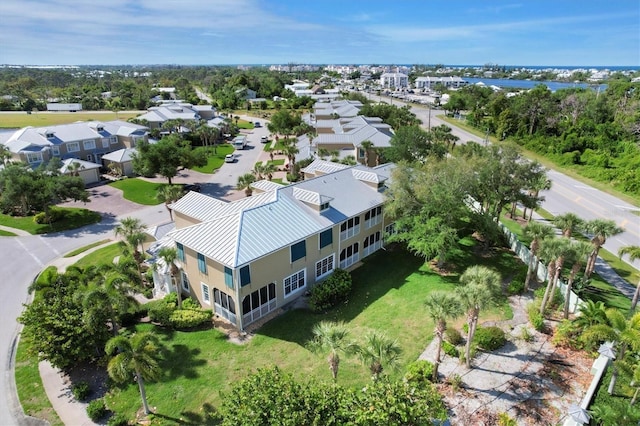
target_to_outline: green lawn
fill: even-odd
[[[274,151],[283,151],[289,142],[293,141],[296,139],[287,138],[289,139],[281,138],[279,139],[278,139],[274,145]]]
[[[291,310],[261,327],[249,342],[242,345],[231,344],[217,329],[189,332],[170,332],[147,324],[137,326],[141,330],[152,330],[160,335],[167,348],[164,354],[164,378],[158,383],[149,383],[146,390],[150,405],[155,407],[158,424],[180,424],[179,419],[200,419],[201,407],[206,403],[216,405],[221,401],[220,391],[226,391],[235,383],[257,368],[275,365],[299,378],[314,378],[329,381],[331,377],[324,355],[311,353],[304,346],[311,337],[311,328],[321,320],[341,320],[347,322],[352,331],[351,336],[356,339],[367,330],[378,329],[397,339],[403,351],[399,369],[391,375],[399,378],[407,363],[415,360],[433,337],[433,325],[423,304],[427,294],[435,290],[452,290],[457,282],[457,274],[445,277],[433,273],[421,260],[398,248],[389,247],[389,251],[381,251],[364,260],[364,265],[353,272],[354,288],[349,302],[325,314],[314,314],[304,310]],[[141,406],[137,387],[133,383],[124,388],[114,388],[107,397],[109,408],[131,416]],[[338,383],[351,387],[362,387],[370,381],[368,370],[355,360],[346,358],[341,362]],[[481,258],[483,263],[489,263],[507,275],[524,267],[509,251],[499,250],[493,259]],[[454,263],[462,268],[480,259],[473,254],[473,242],[466,240],[466,249],[454,255]],[[511,317],[511,311],[501,306],[493,311],[481,313],[481,320]]]
[[[18,236],[15,233],[3,230],[0,229],[0,236]]]
[[[143,205],[155,205],[159,204],[157,197],[158,189],[169,184],[163,183],[158,183],[150,182],[137,178],[128,178],[113,182],[108,184],[123,191],[123,197],[128,200]]]
[[[211,174],[223,165],[225,156],[234,152],[234,147],[230,144],[221,144],[216,147],[216,154],[212,154],[208,155],[208,161],[206,165],[202,167],[194,167],[193,170],[203,173]]]
[[[120,120],[125,121],[148,111],[130,112],[119,112],[116,116],[116,113],[107,111],[91,113],[86,112],[66,113],[48,113],[34,112],[31,114],[24,113],[20,114],[0,114],[0,128],[20,128],[28,126],[38,127],[62,124],[67,124],[79,121],[105,121]]]
[[[243,129],[254,129],[254,125],[253,122],[251,122],[244,120],[241,119],[237,120],[237,123],[234,119],[234,121],[238,128]]]
[[[17,392],[23,409],[25,413],[30,416],[46,420],[53,426],[62,426],[64,425],[53,408],[44,390],[38,367],[38,356],[28,352],[30,345],[29,341],[25,338],[21,338],[18,346],[16,355],[15,376]]]
[[[285,162],[285,159],[278,159],[274,160],[269,160],[268,159],[267,164],[272,164],[277,167],[278,166],[283,166]]]
[[[43,234],[62,231],[71,229],[75,229],[87,225],[100,222],[101,217],[98,213],[82,208],[71,208],[55,207],[65,212],[63,218],[50,225],[46,224],[39,224],[34,221],[34,216],[19,217],[0,214],[0,225],[2,225],[22,230],[34,234]]]
[[[105,264],[112,264],[115,257],[122,255],[123,247],[124,242],[118,241],[88,254],[77,261],[74,265],[83,268],[93,265],[99,266]]]
[[[64,255],[65,258],[73,257],[86,251],[98,246],[106,243],[110,241],[109,239],[106,239],[99,241],[77,249],[70,252]]]

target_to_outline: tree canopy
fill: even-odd
[[[137,144],[137,153],[133,158],[133,167],[135,172],[144,176],[154,176],[158,174],[168,179],[169,186],[172,184],[172,180],[178,173],[180,169],[206,165],[207,161],[205,151],[193,150],[187,141],[184,141],[178,134],[170,134],[154,144],[142,141]]]

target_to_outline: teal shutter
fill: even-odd
[[[224,277],[225,283],[228,287],[233,288],[233,278],[232,269],[227,267],[225,267],[224,272]]]
[[[320,233],[320,248],[322,248],[332,244],[332,237],[333,233],[331,228]]]
[[[197,254],[198,264],[199,271],[203,273],[203,274],[207,274],[207,269],[205,256],[203,254],[199,253]]]
[[[240,285],[243,286],[250,284],[251,280],[250,276],[250,272],[249,265],[246,265],[240,269]]]

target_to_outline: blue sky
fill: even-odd
[[[564,65],[625,66],[640,67],[640,0],[531,0],[513,1],[455,0],[451,1],[429,0],[162,0],[1,0],[0,5],[0,64],[266,64],[290,62],[328,64],[437,64]]]

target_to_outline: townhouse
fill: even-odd
[[[468,84],[467,81],[458,76],[448,76],[440,77],[426,76],[416,77],[414,84],[415,89],[432,90],[436,84],[441,84],[445,87],[449,89],[455,89],[460,88]]]
[[[229,321],[240,330],[277,309],[291,303],[338,268],[349,269],[367,256],[382,248],[386,224],[383,217],[384,189],[393,165],[371,168],[360,166],[349,166],[316,160],[303,170],[306,180],[288,186],[262,181],[255,184],[253,196],[231,202],[225,202],[192,191],[171,206],[174,213],[175,229],[155,246],[173,246],[177,248],[180,270],[179,285],[182,292],[199,301],[202,306],[212,308],[215,314]],[[156,291],[172,291],[166,279],[155,280]]]

